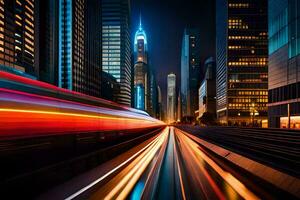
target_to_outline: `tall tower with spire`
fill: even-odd
[[[138,29],[135,34],[134,43],[134,59],[135,63],[134,68],[134,107],[138,109],[147,111],[148,106],[149,102],[149,84],[150,78],[149,80],[148,65],[148,60],[147,56],[148,48],[148,43],[146,34],[144,30],[143,31],[141,16],[140,14],[140,20]]]
[[[136,63],[138,62],[142,62],[146,64],[147,64],[147,54],[148,50],[147,37],[145,31],[143,30],[142,23],[141,14],[140,17],[139,27],[135,34],[134,45],[134,50],[135,58],[134,58]]]

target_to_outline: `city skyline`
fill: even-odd
[[[183,200],[188,199],[221,200],[300,199],[300,23],[300,0],[112,0],[0,0],[0,199],[134,199]]]

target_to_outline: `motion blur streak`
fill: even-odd
[[[160,149],[162,147],[163,143],[167,141],[169,130],[168,126],[162,132],[142,153],[125,168],[111,180],[106,184],[98,191],[93,195],[91,199],[96,199],[106,197],[103,199],[125,199],[132,190],[135,185],[156,154]]]
[[[159,138],[157,137],[153,140],[143,148],[133,155],[123,162],[113,169],[111,170],[107,173],[101,177],[97,179],[85,187],[81,189],[67,198],[66,199],[66,200],[70,200],[75,198],[77,197],[97,184],[114,173],[115,172],[120,169],[124,166],[131,162],[132,162],[132,160],[139,156],[139,155],[147,149],[148,149],[155,143],[156,143]]]
[[[184,186],[182,174],[182,169],[179,163],[178,152],[178,148],[177,150],[176,145],[175,142],[173,146],[175,154],[176,155],[175,158],[176,163],[178,171],[179,178],[181,191],[182,195],[182,199],[185,200],[186,200],[186,196]],[[172,127],[172,132],[174,136],[174,127]]]
[[[203,162],[207,163],[214,171],[232,187],[242,198],[247,199],[254,200],[259,199],[258,197],[249,190],[238,180],[231,174],[224,170],[215,162],[202,151],[200,146],[195,142],[191,139],[188,137],[193,137],[193,136],[183,132],[176,130],[177,134],[176,134],[180,141],[180,142],[184,144],[187,149],[188,147],[191,154],[189,155],[195,155],[197,159],[198,163],[198,165],[211,185],[217,196],[221,199],[225,199],[225,198],[214,182],[213,180],[205,170],[204,172],[203,163]]]
[[[164,126],[164,123],[151,117],[145,112],[126,107],[109,101],[70,91],[37,81],[12,75],[4,72],[0,72],[0,128],[0,138],[34,137],[43,135],[68,134],[93,132],[123,130],[145,128]]]

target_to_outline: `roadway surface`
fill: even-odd
[[[300,177],[300,131],[273,129],[249,128],[225,127],[207,127],[205,128],[197,126],[177,126],[182,130],[187,132],[195,136],[240,154],[252,159],[270,166],[296,177]]]
[[[163,199],[161,200],[170,199],[275,199],[283,197],[292,198],[287,194],[283,193],[276,188],[265,187],[263,183],[251,178],[247,178],[248,175],[219,159],[199,145],[189,133],[173,127],[166,127],[163,131],[126,152],[88,172],[80,175],[40,196],[39,199]]]

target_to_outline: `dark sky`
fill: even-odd
[[[179,90],[180,80],[180,65],[181,49],[182,35],[185,27],[190,26],[199,27],[200,29],[201,55],[202,61],[209,56],[214,56],[215,42],[215,10],[215,0],[131,0],[131,19],[132,39],[134,38],[134,34],[138,27],[140,14],[141,12],[143,26],[146,32],[149,45],[149,61],[151,66],[155,71],[158,84],[162,89],[164,107],[166,107],[166,102],[167,74],[171,72],[175,72],[177,76],[177,85]]]

